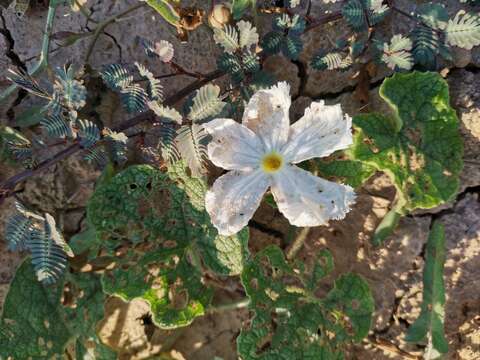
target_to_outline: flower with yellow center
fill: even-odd
[[[315,102],[305,111],[305,115],[291,126],[289,120],[289,109],[291,104],[289,84],[282,82],[273,87],[256,92],[247,105],[241,125],[231,119],[215,119],[204,125],[207,132],[213,136],[208,146],[208,156],[215,165],[231,171],[217,179],[213,186],[206,194],[206,209],[210,216],[214,225],[222,235],[232,235],[246,226],[261,202],[264,193],[270,188],[280,211],[295,226],[313,226],[324,225],[331,219],[343,219],[356,197],[351,187],[322,179],[294,165],[311,158],[328,156],[337,150],[344,149],[352,144],[351,118],[343,114],[340,105],[327,106],[322,102]]]

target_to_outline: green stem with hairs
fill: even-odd
[[[305,227],[304,229],[303,227],[294,240],[286,255],[287,260],[292,260],[302,248],[306,240],[311,229],[310,227]]]

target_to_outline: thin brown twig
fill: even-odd
[[[15,187],[19,184],[30,178],[39,174],[50,167],[78,152],[83,148],[79,145],[81,144],[75,143],[56,154],[51,158],[46,160],[38,165],[37,168],[25,170],[11,177],[0,184],[0,204],[2,204],[6,198],[11,196],[14,192]],[[218,70],[204,76],[205,78],[197,80],[174,95],[165,100],[164,104],[170,106],[174,105],[195,90],[203,86],[203,85],[224,75],[224,73]],[[114,130],[120,132],[135,126],[143,122],[152,120],[156,117],[152,111],[147,111],[136,116],[126,121]]]

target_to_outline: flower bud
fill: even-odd
[[[209,15],[209,24],[213,27],[222,29],[224,25],[230,22],[231,18],[231,11],[229,7],[227,5],[223,4],[217,4],[213,9]]]

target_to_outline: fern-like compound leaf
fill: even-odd
[[[191,107],[187,117],[191,120],[195,122],[199,122],[207,120],[213,116],[218,115],[222,111],[226,104],[220,98],[220,86],[209,84],[204,86],[197,90],[193,99],[193,104]]]
[[[184,125],[177,132],[177,136],[175,142],[178,151],[182,158],[195,176],[201,176],[206,173],[207,163],[207,149],[206,140],[208,136],[201,125],[196,124],[192,124],[192,126]]]
[[[383,20],[387,14],[389,9],[387,5],[384,5],[382,0],[349,0],[342,8],[342,15],[351,27],[356,31],[365,31],[369,27],[371,27],[377,24]]]
[[[57,97],[62,99],[62,103],[69,109],[73,109],[77,110],[83,107],[86,103],[87,91],[82,81],[75,79],[78,75],[74,66],[70,65],[66,65],[62,68],[56,68],[56,78],[54,84],[54,89]]]
[[[215,42],[221,46],[226,53],[232,53],[236,51],[240,47],[239,42],[239,36],[238,32],[235,27],[230,25],[226,24],[223,29],[214,28],[214,38]]]
[[[16,201],[16,207],[17,213],[8,221],[6,229],[6,238],[9,243],[9,247],[13,250],[23,250],[27,249],[31,252],[34,269],[37,275],[38,280],[47,285],[54,284],[63,273],[67,263],[66,256],[74,257],[74,255],[72,251],[57,228],[55,220],[50,214],[46,213],[43,217],[27,209],[20,203]]]
[[[384,43],[379,46],[380,54],[380,60],[387,65],[390,69],[395,70],[409,70],[413,67],[414,61],[411,52],[413,45],[412,41],[408,38],[401,35],[396,35],[392,37],[392,38],[390,43]]]
[[[245,76],[242,67],[242,63],[234,54],[224,53],[219,57],[217,64],[220,70],[227,72],[232,78],[235,82],[239,82],[243,80]]]
[[[283,40],[283,36],[279,32],[275,32],[273,31],[268,33],[263,37],[261,42],[261,46],[266,53],[269,54],[274,54],[279,52],[281,48]]]
[[[365,14],[364,8],[361,0],[349,0],[342,8],[342,14],[345,19],[352,28],[357,31],[360,31],[365,29],[367,25],[367,20]]]
[[[298,60],[299,57],[303,49],[303,42],[301,38],[296,36],[288,36],[283,38],[281,49],[285,57],[292,60]]]
[[[162,62],[167,63],[171,62],[174,56],[174,49],[172,44],[166,40],[162,40],[154,43],[153,41],[141,37],[137,37],[137,39],[144,49],[147,56],[159,58]]]
[[[105,83],[110,89],[118,91],[126,88],[132,84],[133,80],[133,73],[131,67],[126,65],[118,64],[110,64],[105,66],[104,66],[100,74]]]
[[[80,140],[80,144],[85,148],[92,147],[100,138],[100,131],[98,127],[92,122],[88,120],[81,119],[77,120],[78,134]]]
[[[148,107],[159,117],[161,121],[169,122],[173,122],[179,124],[181,124],[183,120],[182,116],[176,109],[165,106],[160,105],[157,101],[152,101],[148,103]]]
[[[248,48],[252,46],[257,44],[259,40],[259,36],[257,30],[250,22],[241,20],[237,23],[237,27],[239,31],[239,44],[241,48]]]
[[[150,101],[155,101],[159,102],[163,100],[163,87],[159,79],[156,79],[154,75],[147,68],[141,64],[135,62],[135,65],[140,73],[141,77],[147,80],[147,91],[148,97]]]
[[[108,152],[106,148],[105,149],[105,144],[99,144],[97,143],[96,145],[92,147],[85,150],[85,153],[84,158],[86,161],[95,165],[102,169],[108,164],[109,160]]]
[[[6,225],[5,232],[5,238],[8,244],[8,248],[12,251],[22,251],[26,249],[26,241],[30,238],[32,230],[32,221],[28,218],[20,214],[16,214],[9,219]]]
[[[66,119],[61,115],[51,115],[49,116],[45,116],[40,122],[42,126],[46,131],[49,137],[56,138],[74,138],[76,134],[74,133],[70,119]]]
[[[245,73],[253,74],[258,72],[261,68],[259,58],[257,54],[253,51],[245,51],[242,55],[242,57],[243,69]]]
[[[122,132],[116,132],[109,129],[105,129],[106,134],[104,138],[114,163],[122,165],[127,161],[127,147],[128,137]]]
[[[438,30],[443,30],[446,28],[448,19],[448,12],[444,4],[439,3],[435,3],[431,2],[433,3],[420,4],[417,8],[415,13],[422,23],[428,27]]]
[[[8,69],[7,79],[13,82],[18,86],[23,89],[36,96],[49,99],[51,95],[47,91],[43,89],[35,79],[27,73],[23,71],[15,71],[12,69]]]
[[[55,283],[65,271],[67,264],[66,256],[73,256],[73,253],[56,227],[55,221],[51,215],[46,213],[42,226],[34,227],[31,235],[26,244],[32,256],[32,263],[37,276],[38,280],[47,285]]]
[[[21,163],[24,167],[30,168],[34,166],[36,162],[33,151],[33,146],[29,139],[28,139],[19,132],[10,127],[0,128],[0,159],[4,161],[7,160],[15,164]]]
[[[150,96],[139,84],[133,84],[126,87],[120,91],[120,98],[125,109],[130,113],[140,113],[146,111],[148,108],[148,103],[150,100]]]
[[[425,26],[419,25],[414,29],[412,33],[413,39],[413,49],[412,53],[414,57],[415,62],[429,69],[435,68],[436,60],[436,56],[439,54],[441,45],[439,36],[437,32],[432,29]]]
[[[470,13],[460,10],[453,19],[449,21],[445,31],[447,43],[452,46],[457,46],[469,50],[476,46],[480,45],[480,17],[478,14]]]
[[[319,70],[344,70],[348,69],[351,65],[352,61],[351,57],[340,52],[333,52],[329,53],[321,52],[315,56],[312,60],[311,64],[314,69]]]

